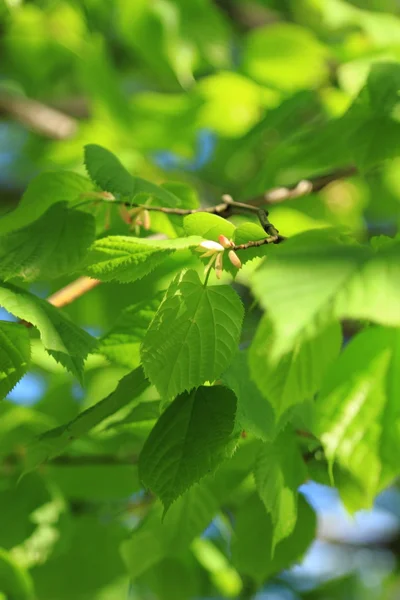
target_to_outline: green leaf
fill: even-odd
[[[273,409],[269,401],[266,399],[265,394],[261,394],[254,382],[251,379],[248,365],[247,352],[242,351],[237,353],[228,369],[222,376],[222,382],[232,389],[236,395],[238,407],[237,410],[237,421],[246,432],[251,433],[257,437],[266,440],[272,439],[275,433],[275,417]]]
[[[96,340],[74,324],[58,310],[47,302],[12,284],[0,283],[0,306],[4,307],[7,311],[33,325],[39,330],[44,347],[55,359],[79,378],[82,377],[84,358],[96,348]]]
[[[390,115],[394,108],[398,105],[400,100],[399,96],[400,88],[400,65],[396,62],[381,62],[373,65],[369,74],[366,87],[368,91],[369,101],[371,108],[377,113]]]
[[[176,398],[160,417],[147,439],[139,458],[139,475],[144,485],[156,494],[162,501],[166,512],[174,501],[190,487],[208,473],[215,470],[218,465],[232,454],[236,441],[234,431],[236,408],[236,398],[232,391],[221,386],[209,387],[203,386],[189,393],[185,392]]]
[[[186,551],[192,540],[203,532],[218,511],[220,504],[229,501],[232,493],[248,475],[255,460],[255,452],[258,446],[253,443],[247,443],[243,446],[240,446],[231,459],[224,462],[216,472],[203,479],[202,483],[193,486],[173,503],[162,522],[163,509],[160,502],[154,503],[150,512],[134,531],[131,538],[122,544],[121,553],[125,562],[130,575],[134,579],[146,570],[167,556],[179,556]]]
[[[26,372],[30,361],[30,340],[28,330],[19,324],[0,321],[0,399],[3,399],[7,395]]]
[[[363,121],[361,125],[354,130],[349,137],[348,143],[353,150],[353,155],[357,165],[362,169],[367,169],[372,167],[389,159],[394,158],[400,154],[400,123],[396,122],[388,117],[371,117]]]
[[[160,503],[154,504],[149,514],[134,531],[130,539],[121,544],[121,554],[131,577],[135,579],[145,571],[161,560],[166,556],[178,555],[185,551],[194,538],[202,533],[218,510],[218,504],[216,499],[205,484],[196,485],[189,490],[174,503],[162,522],[163,509]]]
[[[243,307],[237,294],[228,286],[203,286],[196,271],[190,270],[180,275],[172,282],[160,307],[144,339],[141,350],[141,355],[145,371],[150,380],[156,387],[165,402],[186,390],[190,390],[208,381],[212,382],[226,369],[237,350],[243,316]]]
[[[259,390],[265,397],[273,408],[278,421],[292,406],[312,399],[321,386],[326,371],[339,355],[342,343],[342,337],[340,325],[336,323],[331,324],[323,328],[314,338],[296,343],[291,351],[282,356],[279,361],[274,360],[273,351],[276,342],[271,321],[266,314],[259,325],[249,351],[249,365],[252,378],[257,385]]]
[[[114,154],[99,145],[91,144],[85,146],[85,162],[86,168],[91,179],[103,190],[132,199],[139,194],[146,194],[156,197],[167,206],[179,206],[180,202],[178,198],[172,193],[167,190],[141,178],[132,176],[125,168]]]
[[[19,565],[13,558],[11,554],[0,547],[0,592],[4,592],[10,600],[34,600],[34,591],[32,579],[28,572]]]
[[[0,234],[4,234],[21,228],[36,220],[54,204],[63,201],[70,203],[81,201],[80,195],[93,189],[92,183],[86,178],[73,172],[63,171],[40,174],[30,182],[16,209],[0,218]]]
[[[281,356],[292,349],[298,339],[313,338],[326,323],[342,318],[369,319],[385,325],[400,326],[400,243],[382,246],[376,252],[369,246],[344,244],[335,239],[329,231],[319,230],[298,235],[278,246],[252,278],[252,288],[261,305],[268,311],[273,324],[276,341],[274,345],[274,355]]]
[[[28,450],[26,460],[26,471],[32,470],[45,461],[61,453],[74,440],[83,436],[97,425],[115,413],[136,398],[148,387],[148,383],[140,366],[122,379],[114,391],[101,401],[80,413],[77,417],[68,423],[43,433]]]
[[[398,399],[400,391],[398,376],[400,353],[400,334],[398,329],[371,327],[354,337],[334,365],[318,397],[315,410],[315,434],[320,437],[328,460],[331,464],[335,460],[353,476],[363,489],[366,502],[371,505],[376,495],[389,484],[400,471],[397,458],[400,451],[399,435],[400,429],[400,414],[398,406]]]
[[[254,579],[259,586],[274,574],[290,566],[302,557],[314,539],[316,532],[316,517],[314,512],[301,495],[299,495],[297,509],[298,516],[297,523],[291,535],[276,545],[274,557],[271,558],[272,539],[273,531],[271,519],[258,495],[254,492],[241,506],[236,513],[235,534],[232,545],[232,561],[240,573]]]
[[[95,237],[95,221],[92,215],[84,212],[69,208],[67,202],[61,202],[51,206],[38,220],[20,230],[4,235],[0,240],[0,277],[5,280],[15,277],[20,277],[27,281],[43,278],[53,279],[75,270],[81,262]]]
[[[99,340],[98,352],[102,353],[111,361],[130,368],[135,368],[140,363],[140,344],[144,338],[147,330],[160,304],[162,295],[157,293],[154,298],[129,306],[122,311],[112,329]]]
[[[184,229],[187,236],[191,236],[196,235],[208,240],[218,241],[218,236],[223,235],[230,239],[234,237],[235,227],[233,224],[219,216],[206,213],[196,213],[191,215],[186,216],[183,223]]]
[[[199,245],[202,239],[196,236],[167,240],[159,240],[121,236],[110,236],[98,240],[93,244],[85,262],[84,272],[90,276],[105,281],[117,280],[122,283],[129,283],[141,278],[148,274],[165,261],[168,257],[176,251],[188,249]]]
[[[272,553],[277,543],[291,534],[296,524],[297,518],[297,489],[306,480],[306,471],[303,459],[296,442],[295,433],[291,430],[285,429],[274,441],[264,443],[260,450],[254,471],[257,489],[264,504],[271,516],[273,528],[272,541]]]

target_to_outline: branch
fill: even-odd
[[[4,114],[12,117],[26,127],[43,136],[51,139],[62,140],[70,138],[74,136],[77,130],[77,124],[76,120],[60,111],[45,105],[42,103],[29,98],[2,93],[0,96],[0,114]]]
[[[307,180],[302,180],[295,184],[290,185],[286,187],[280,187],[274,188],[257,197],[250,199],[249,203],[254,206],[258,206],[264,204],[275,204],[307,195],[321,190],[334,181],[352,176],[357,174],[357,168],[353,166],[348,166],[326,174]]]
[[[84,276],[72,282],[63,288],[51,295],[47,300],[52,305],[59,308],[67,305],[71,303],[76,299],[83,295],[101,283],[102,281]]]
[[[336,180],[354,175],[358,172],[355,167],[349,166],[324,175],[319,176],[309,180],[304,180],[287,187],[279,187],[268,191],[263,194],[248,201],[248,203],[234,201],[230,195],[226,194],[222,196],[223,202],[207,208],[187,209],[141,205],[118,200],[113,195],[106,192],[89,192],[81,196],[86,199],[82,204],[94,202],[108,202],[130,208],[185,216],[202,212],[214,214],[227,218],[235,212],[251,212],[257,215],[261,225],[268,236],[263,239],[234,246],[232,250],[243,250],[264,245],[281,243],[285,239],[268,219],[268,211],[258,208],[262,204],[275,204],[317,192]],[[49,303],[57,307],[66,306],[101,283],[99,280],[81,277],[48,298]]]

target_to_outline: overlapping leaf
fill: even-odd
[[[332,364],[339,354],[342,342],[341,328],[336,322],[325,327],[312,339],[297,342],[292,350],[284,355],[277,362],[273,357],[273,352],[275,340],[272,324],[268,316],[264,316],[261,320],[249,351],[249,365],[252,378],[257,385],[259,390],[269,402],[273,408],[278,421],[291,407],[302,402],[313,399],[315,393],[319,390],[328,367]]]
[[[141,366],[122,378],[114,391],[101,401],[81,413],[71,422],[43,433],[38,439],[28,450],[26,460],[26,471],[32,470],[46,460],[60,453],[74,440],[82,436],[136,398],[149,386]]]
[[[166,511],[179,496],[208,473],[214,470],[221,462],[232,454],[237,438],[234,433],[236,409],[236,396],[230,389],[220,386],[209,387],[203,386],[189,393],[185,392],[179,396],[168,407],[158,420],[143,448],[139,461],[139,475],[145,486],[152,490],[162,501]]]
[[[82,377],[84,359],[96,348],[96,340],[74,324],[57,309],[45,301],[22,289],[10,284],[0,283],[0,306],[4,307],[7,311],[33,325],[39,330],[44,347],[55,359],[79,378]]]
[[[316,531],[316,517],[314,512],[301,495],[299,495],[297,509],[298,517],[296,526],[290,536],[277,544],[274,556],[271,557],[273,530],[271,519],[258,495],[254,492],[237,511],[236,516],[235,534],[232,546],[232,559],[233,563],[241,573],[254,579],[259,585],[272,575],[290,566],[302,557],[314,539]]]
[[[351,341],[332,369],[319,395],[316,407],[315,433],[319,436],[324,446],[326,455],[330,462],[337,460],[343,468],[347,469],[363,489],[366,502],[371,504],[376,494],[384,488],[400,472],[398,458],[400,450],[400,411],[398,402],[400,387],[398,375],[400,362],[400,330],[380,327],[371,327],[358,335]]]
[[[122,236],[110,236],[98,240],[94,243],[85,262],[84,272],[88,275],[104,281],[116,280],[122,283],[132,282],[143,277],[148,274],[165,261],[170,255],[176,251],[197,247],[202,240],[197,236],[167,240],[160,240]]]
[[[276,431],[276,422],[273,408],[271,404],[267,399],[266,394],[261,392],[251,378],[248,365],[247,352],[243,351],[237,353],[228,369],[222,376],[222,381],[236,393],[238,406],[237,411],[237,420],[240,425],[246,432],[251,433],[257,437],[266,440],[272,439]]]
[[[136,367],[140,361],[139,351],[140,345],[151,322],[160,304],[162,298],[161,294],[157,294],[154,298],[130,306],[123,310],[113,328],[105,335],[100,339],[98,350],[112,361],[130,368]]]
[[[164,401],[174,398],[183,391],[192,389],[208,381],[214,381],[228,366],[237,349],[243,317],[243,307],[237,294],[228,286],[203,286],[196,271],[189,270],[172,282],[160,307],[144,339],[141,350],[141,355],[145,371],[150,380],[157,388]]]
[[[375,250],[369,246],[341,243],[328,230],[308,232],[294,237],[278,247],[254,275],[252,284],[253,290],[263,307],[269,311],[275,334],[274,355],[281,355],[293,348],[297,340],[312,337],[327,323],[338,318],[369,319],[385,325],[400,326],[400,242],[384,245]]]
[[[0,278],[6,280],[17,276],[28,281],[40,278],[56,278],[75,270],[83,259],[95,236],[95,221],[92,215],[75,209],[69,208],[67,202],[61,202],[51,206],[37,221],[17,231],[5,235],[0,238]]]
[[[41,173],[30,182],[19,203],[16,209],[0,218],[0,234],[4,234],[21,228],[41,217],[54,203],[65,201],[71,204],[82,202],[80,195],[92,190],[93,184],[86,178],[73,172],[63,171],[55,172]]]
[[[270,513],[273,527],[272,540],[272,553],[277,543],[291,534],[296,524],[297,518],[297,489],[306,479],[306,469],[293,432],[285,429],[274,441],[263,443],[255,467],[255,478],[257,489],[266,509]]]
[[[30,342],[28,330],[17,323],[11,323],[0,321],[0,399],[3,399],[25,373],[28,367],[30,359]]]
[[[146,194],[157,198],[167,206],[179,206],[180,202],[178,198],[171,192],[165,189],[139,177],[133,176],[129,173],[114,154],[99,145],[90,144],[85,147],[85,162],[86,168],[91,179],[103,190],[132,199],[139,194]]]

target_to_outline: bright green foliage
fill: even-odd
[[[123,378],[118,384],[115,390],[108,396],[93,406],[82,412],[73,420],[66,424],[41,434],[35,443],[29,448],[26,460],[27,470],[32,470],[44,461],[60,453],[72,442],[76,439],[82,436],[136,398],[147,388],[148,382],[144,376],[142,368],[139,367]]]
[[[43,278],[53,279],[76,270],[84,257],[95,236],[95,221],[91,214],[69,208],[67,202],[61,202],[53,205],[36,221],[23,229],[7,234],[0,239],[0,276],[4,281],[17,276],[27,281]]]
[[[85,147],[85,163],[87,171],[93,182],[97,184],[102,190],[126,197],[132,200],[139,194],[144,194],[156,197],[167,206],[179,206],[180,202],[172,193],[150,182],[138,177],[133,177],[113,154],[100,146],[92,144]]]
[[[9,553],[2,549],[0,549],[0,591],[6,593],[8,598],[15,600],[33,600],[34,596],[34,591],[32,579],[26,571],[19,566]]]
[[[371,504],[376,494],[381,490],[399,473],[398,454],[400,452],[399,439],[400,415],[398,405],[399,384],[398,375],[398,361],[400,346],[399,330],[372,326],[356,337],[345,350],[330,373],[319,395],[316,407],[315,431],[323,443],[327,458],[331,463],[336,460],[352,474],[364,491],[366,503]]]
[[[203,286],[196,272],[189,270],[172,282],[158,311],[143,341],[141,355],[145,371],[150,380],[157,388],[163,400],[169,400],[186,390],[190,390],[208,381],[213,382],[226,368],[237,349],[243,316],[243,307],[235,292],[227,286]]]
[[[28,330],[14,323],[0,322],[0,396],[2,400],[25,373],[28,368],[30,360],[30,343]]]
[[[297,488],[306,480],[306,470],[292,431],[286,429],[272,442],[267,442],[263,444],[258,455],[254,473],[257,489],[264,504],[271,517],[273,527],[272,542],[272,553],[277,543],[291,534],[296,524],[297,518]]]
[[[98,350],[111,361],[129,368],[135,368],[140,363],[140,345],[160,303],[162,297],[159,293],[154,299],[131,305],[122,311],[111,330],[99,340]]]
[[[231,455],[236,441],[234,431],[236,408],[236,398],[232,391],[220,386],[210,387],[203,386],[189,393],[184,393],[177,397],[161,416],[146,441],[139,460],[139,475],[144,484],[160,497],[166,512],[174,500],[205,475],[217,467],[219,463]]]
[[[0,287],[0,305],[14,315],[35,326],[39,331],[44,346],[49,353],[59,362],[78,377],[82,377],[83,363],[89,352],[94,350],[96,343],[92,337],[74,324],[60,312],[46,302],[22,289],[10,284],[2,283]]]
[[[30,182],[16,209],[2,217],[0,224],[0,233],[3,234],[19,229],[39,219],[52,205],[63,201],[73,205],[83,201],[83,196],[93,188],[91,182],[87,179],[73,172],[51,172],[40,174]]]
[[[378,493],[399,486],[400,260],[400,22],[398,0],[39,0],[0,1],[1,58],[0,71],[0,600],[185,600],[279,595],[298,600],[397,600],[398,543],[385,526],[374,529],[374,544],[364,537],[358,553],[358,510],[372,506]],[[346,509],[357,517],[343,532],[341,510],[331,519],[320,518],[314,483],[336,487]],[[314,539],[322,560],[302,560]],[[392,493],[378,505],[383,511],[396,495]]]
[[[201,241],[200,237],[193,236],[186,238],[166,240],[158,240],[120,236],[110,236],[96,241],[93,245],[87,258],[87,266],[83,269],[89,276],[105,281],[115,280],[124,283],[132,282],[145,276],[158,266],[163,263],[165,259],[176,251],[198,246]]]
[[[269,312],[276,337],[273,350],[278,354],[293,348],[297,340],[315,335],[321,325],[337,318],[369,319],[388,325],[400,325],[400,246],[399,242],[380,247],[375,252],[371,247],[364,245],[342,243],[330,237],[329,232],[317,231],[296,236],[283,245],[279,252],[270,257],[254,276],[253,289],[262,304]],[[292,302],[294,289],[296,302]],[[279,285],[271,285],[271,282],[279,282]]]
[[[273,354],[275,339],[271,322],[268,317],[264,316],[259,325],[249,352],[249,365],[252,378],[261,392],[273,408],[278,421],[290,408],[302,402],[313,399],[314,394],[319,390],[325,374],[328,368],[339,355],[342,339],[340,327],[338,324],[332,324],[326,327],[312,339],[296,343],[293,349],[278,360],[274,360]]]

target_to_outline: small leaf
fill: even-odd
[[[255,467],[255,479],[258,492],[267,510],[271,515],[273,528],[272,541],[272,553],[277,543],[291,534],[296,524],[297,518],[297,489],[306,480],[306,469],[295,438],[294,432],[290,430],[284,430],[274,441],[263,443]]]
[[[132,282],[143,277],[148,274],[161,264],[174,252],[198,246],[202,240],[198,237],[181,238],[169,240],[157,240],[124,236],[111,236],[97,240],[93,245],[85,262],[84,272],[89,276],[105,281],[117,280],[122,283]]]
[[[238,346],[243,315],[243,307],[237,294],[228,286],[203,286],[196,271],[190,270],[175,279],[171,284],[161,305],[145,336],[141,350],[141,355],[145,371],[150,380],[156,387],[165,402],[186,390],[190,390],[208,381],[212,382],[226,369]]]
[[[158,186],[141,178],[132,176],[125,168],[114,154],[99,145],[91,144],[85,146],[85,162],[86,168],[91,179],[103,190],[132,199],[139,194],[147,194],[156,197],[167,206],[179,206],[180,200],[175,195],[164,188]]]
[[[55,172],[41,173],[30,182],[17,207],[13,210],[0,218],[0,234],[4,234],[21,228],[36,220],[50,208],[53,204],[64,201],[72,204],[82,202],[80,195],[94,189],[90,180],[73,172],[63,171]]]
[[[174,501],[191,486],[217,467],[219,463],[232,454],[236,441],[234,430],[236,407],[236,398],[232,391],[220,386],[213,387],[201,387],[189,393],[185,392],[176,398],[160,417],[145,443],[139,459],[139,475],[144,485],[161,498],[166,512]]]
[[[282,356],[278,361],[274,359],[273,354],[275,339],[271,322],[266,314],[259,325],[249,351],[249,363],[251,375],[259,390],[269,402],[273,409],[278,420],[284,415],[286,411],[297,404],[313,399],[315,393],[319,390],[326,372],[329,367],[335,360],[339,354],[342,343],[342,337],[340,325],[335,323],[324,328],[312,339],[296,343],[291,351]]]
[[[92,215],[84,212],[69,208],[67,202],[61,202],[51,206],[40,218],[24,228],[6,235],[0,239],[0,277],[5,280],[15,277],[20,277],[26,281],[30,281],[40,278],[57,278],[76,269],[84,257],[95,236],[95,221]]]
[[[30,340],[28,330],[19,324],[0,321],[0,400],[6,396],[26,372],[30,361]]]
[[[28,448],[26,460],[26,472],[33,470],[43,462],[63,452],[72,441],[82,436],[136,398],[149,386],[141,367],[139,367],[121,379],[114,391],[101,401],[80,413],[76,418],[66,424],[43,433],[32,446]]]
[[[218,242],[218,238],[221,234],[225,236],[229,239],[233,237],[235,229],[233,224],[219,216],[202,212],[189,215],[184,218],[184,229],[187,236],[197,235],[207,240],[212,240]]]
[[[398,402],[400,388],[398,375],[400,351],[400,337],[399,330],[380,327],[370,327],[353,338],[334,365],[319,395],[316,403],[314,432],[321,439],[327,458],[331,464],[335,460],[354,477],[364,491],[364,500],[371,506],[376,495],[389,484],[400,472],[398,457],[400,450],[400,414]]]
[[[144,338],[147,330],[160,304],[162,298],[162,294],[158,294],[152,299],[148,300],[129,306],[122,311],[118,319],[112,329],[99,340],[98,352],[104,354],[109,360],[130,368],[134,368],[139,365],[140,359],[139,352],[140,348],[140,344]]]
[[[96,340],[73,323],[57,309],[45,301],[24,290],[13,285],[0,282],[0,305],[14,315],[34,325],[39,331],[44,346],[49,353],[66,368],[78,377],[82,377],[84,360],[90,352],[93,352],[96,346]]]

